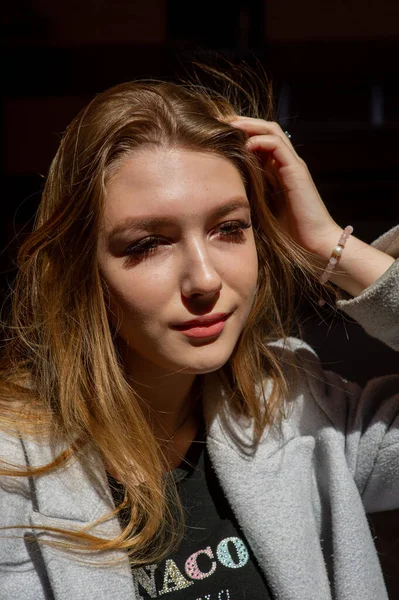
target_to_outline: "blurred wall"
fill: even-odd
[[[399,26],[399,3],[395,0],[322,0],[303,0],[296,2],[289,0],[273,0],[265,3],[265,23],[266,35],[269,40],[295,40],[299,41],[308,40],[374,40],[378,37],[397,39]]]

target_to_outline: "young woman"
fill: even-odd
[[[326,210],[306,167],[279,126],[266,118],[247,117],[227,99],[198,87],[136,82],[117,86],[97,96],[68,127],[50,169],[34,229],[21,248],[8,346],[3,357],[1,385],[0,597],[29,600],[174,598],[178,599],[381,600],[388,597],[365,513],[399,508],[399,376],[373,380],[364,390],[321,368],[315,353],[304,343],[288,336],[299,285],[323,293],[328,278],[343,291],[336,306],[357,321],[372,335],[399,351],[399,227],[387,232],[372,247],[340,229]]]

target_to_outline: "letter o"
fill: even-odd
[[[238,568],[242,567],[247,563],[249,558],[249,554],[247,549],[242,540],[236,537],[230,537],[226,538],[219,543],[216,550],[217,557],[221,564],[229,568]],[[237,553],[239,562],[235,563],[231,554],[228,547],[229,541],[235,546]]]

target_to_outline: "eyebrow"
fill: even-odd
[[[155,216],[153,217],[142,218],[134,217],[127,217],[115,226],[108,235],[109,239],[112,239],[122,234],[126,231],[141,230],[148,231],[160,226],[175,225],[176,220],[173,218],[162,216]],[[220,218],[238,209],[243,209],[251,210],[247,200],[240,199],[238,200],[232,201],[222,206],[216,208],[209,213],[212,218]]]

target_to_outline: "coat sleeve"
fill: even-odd
[[[307,386],[316,403],[333,426],[341,435],[347,463],[361,494],[366,511],[371,512],[399,509],[399,367],[396,374],[373,378],[362,390],[358,385],[347,381],[337,374],[329,371],[324,371],[316,356],[311,356],[309,348],[299,352],[306,355],[307,368],[306,373]],[[356,298],[338,301],[338,307],[355,320],[371,335],[399,352],[399,259],[398,258],[383,275]],[[395,227],[372,244],[396,258],[399,256],[399,227]]]
[[[373,284],[364,290],[358,297],[339,301],[337,303],[338,308],[357,321],[367,333],[399,352],[399,224],[372,243],[373,246],[397,259],[385,273]]]

